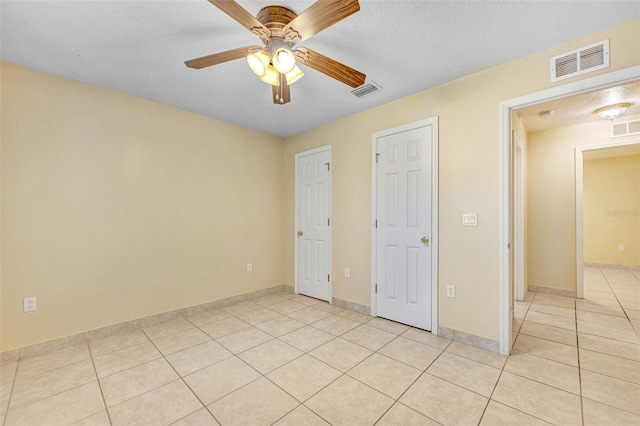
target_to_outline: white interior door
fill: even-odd
[[[296,291],[301,294],[331,302],[332,298],[331,283],[331,225],[330,221],[331,183],[331,146],[301,153],[296,155],[296,182],[297,268]]]
[[[376,309],[379,316],[431,331],[432,285],[432,149],[433,140],[432,126],[423,126],[379,137],[375,140],[377,157],[376,184],[376,216],[377,220],[376,235]]]

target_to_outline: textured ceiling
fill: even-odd
[[[359,99],[350,95],[350,88],[313,70],[300,66],[307,74],[291,88],[292,102],[283,106],[273,105],[270,89],[251,72],[243,59],[201,70],[188,69],[183,65],[185,60],[259,42],[258,38],[206,1],[4,1],[0,2],[0,53],[2,60],[165,104],[282,137],[287,137],[352,114],[630,20],[640,16],[640,1],[390,1],[360,0],[361,11],[300,44],[366,73],[368,81],[376,81],[384,90]],[[283,0],[253,1],[239,0],[240,4],[254,15],[265,5],[280,4],[301,14],[312,2]]]
[[[619,120],[623,120],[627,117],[636,114],[640,114],[640,80],[631,83],[573,96],[539,104],[519,110],[518,114],[528,132],[533,132],[571,125],[592,122],[602,120],[593,111],[601,107],[624,102],[633,104]],[[552,109],[553,115],[541,119],[538,113]]]

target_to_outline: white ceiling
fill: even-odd
[[[376,81],[384,90],[359,99],[350,95],[351,88],[304,66],[305,76],[291,88],[292,102],[283,106],[272,104],[271,89],[251,72],[244,59],[200,70],[187,69],[184,65],[185,60],[235,48],[259,43],[259,39],[205,0],[155,1],[2,1],[0,5],[0,58],[5,61],[165,104],[282,137],[287,137],[335,120],[630,20],[640,16],[640,1],[390,1],[360,0],[361,11],[300,44],[366,73],[368,81]],[[312,1],[268,0],[239,0],[240,4],[254,15],[264,6],[276,4],[285,6],[300,14]]]

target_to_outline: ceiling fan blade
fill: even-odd
[[[234,0],[207,0],[212,4],[228,15],[262,39],[268,39],[271,34],[270,30],[259,21],[245,9]]]
[[[274,104],[281,105],[285,104],[291,101],[290,94],[290,87],[287,82],[286,75],[279,73],[278,77],[279,79],[279,86],[272,86],[272,90],[273,100]]]
[[[246,57],[249,52],[261,49],[261,46],[248,46],[240,48],[234,49],[214,54],[186,61],[185,60],[185,65],[190,68],[199,69]]]
[[[366,81],[366,75],[354,69],[332,59],[309,49],[303,47],[299,47],[294,52],[295,56],[305,65],[310,67],[351,87],[355,88],[361,86]]]
[[[360,6],[357,0],[318,0],[284,27],[283,33],[287,41],[293,41],[296,37],[303,41],[360,10]]]

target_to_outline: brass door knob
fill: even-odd
[[[429,239],[428,238],[423,236],[420,241],[424,244],[428,244],[429,243]]]
[[[303,235],[303,231],[299,230],[297,233],[298,237],[304,236]]]

